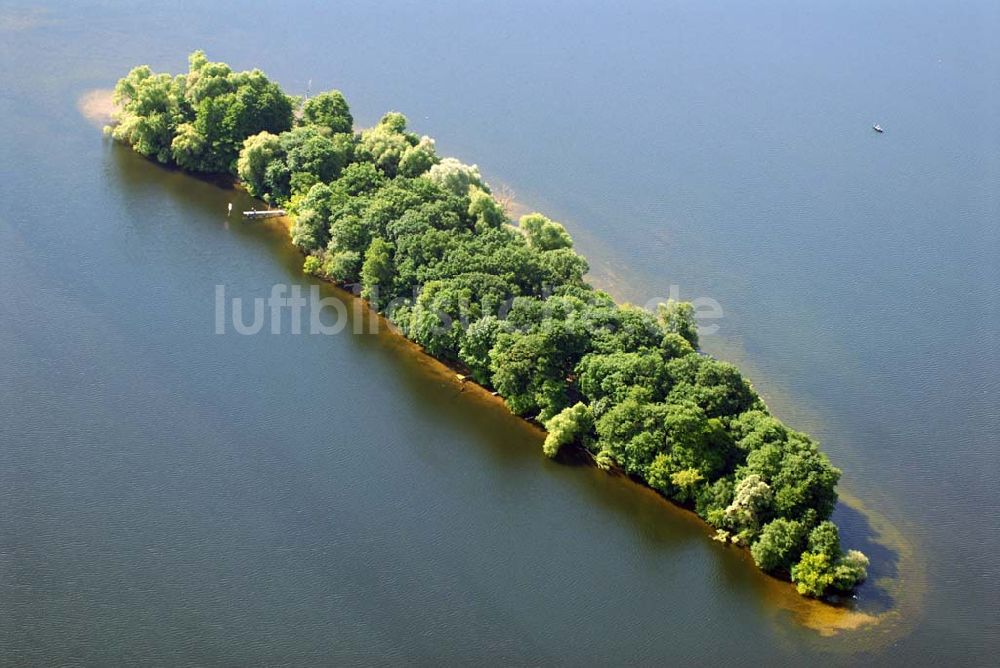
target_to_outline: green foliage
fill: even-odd
[[[125,77],[118,82],[114,90],[113,101],[118,107],[112,134],[113,138],[128,144],[138,153],[166,164],[171,158],[171,145],[178,126],[191,115],[185,103],[182,83],[166,74],[153,74],[149,67],[144,65],[135,68]]]
[[[471,188],[469,194],[470,205],[467,213],[475,219],[477,228],[480,231],[498,227],[507,221],[507,216],[500,204],[487,192],[479,188]]]
[[[367,162],[360,162],[346,166],[337,182],[338,188],[347,195],[354,197],[368,194],[376,191],[385,185],[386,178],[375,166]]]
[[[563,446],[587,439],[594,426],[593,416],[588,406],[581,401],[563,410],[545,423],[545,427],[548,433],[543,445],[543,451],[545,455],[551,458],[555,457]]]
[[[657,455],[665,453],[667,445],[667,435],[665,425],[667,418],[667,407],[663,404],[657,404],[646,402],[647,395],[639,391],[634,391],[623,401],[614,406],[598,420],[596,426],[600,441],[613,455],[627,473],[643,477]],[[664,474],[668,475],[670,471],[669,460],[664,460]]]
[[[583,358],[576,369],[581,392],[592,402],[601,402],[603,406],[618,403],[624,400],[633,388],[642,387],[650,391],[652,399],[661,400],[666,395],[668,378],[662,357],[658,352],[648,350],[640,352],[615,352],[606,354],[592,353]]]
[[[613,455],[607,450],[599,450],[594,457],[595,465],[600,469],[606,471],[610,471],[617,467],[617,463],[615,460]]]
[[[828,555],[821,553],[804,552],[798,563],[792,567],[791,574],[792,581],[796,584],[797,591],[801,594],[813,597],[822,597],[834,583],[834,568]]]
[[[834,589],[843,592],[849,591],[867,579],[867,570],[870,563],[868,557],[859,551],[852,549],[840,557],[834,568]]]
[[[579,285],[583,283],[583,277],[589,269],[587,261],[581,256],[569,248],[559,248],[539,254],[539,262],[542,270],[546,275],[549,282],[555,285]]]
[[[267,170],[270,164],[284,154],[279,136],[265,131],[247,138],[240,153],[237,164],[237,173],[251,195],[261,197],[272,190],[271,184],[266,181]]]
[[[305,101],[302,111],[302,124],[307,125],[313,125],[327,130],[333,134],[353,132],[353,119],[346,100],[341,92],[336,90],[321,93]]]
[[[362,264],[362,256],[357,251],[349,250],[335,252],[329,254],[329,258],[324,267],[325,275],[336,282],[345,283],[355,282],[359,277]]]
[[[209,63],[203,52],[197,51],[189,57],[189,73],[176,77],[152,73],[148,66],[136,67],[116,85],[114,100],[119,106],[112,135],[115,139],[127,143],[140,153],[164,163],[174,162],[183,169],[199,172],[236,172],[237,156],[246,139],[261,132],[279,133],[291,128],[292,108],[290,99],[259,70],[235,73],[224,63]]]
[[[776,418],[762,410],[757,409],[748,411],[740,414],[730,422],[730,428],[734,438],[741,449],[748,452],[754,451],[770,444],[781,444],[787,441],[789,432],[787,428]]]
[[[710,417],[728,417],[737,415],[756,406],[759,400],[752,388],[733,365],[701,355],[689,354],[670,360],[666,365],[673,382],[670,399],[674,401],[689,400],[701,406]]]
[[[488,193],[489,189],[483,181],[476,165],[466,165],[454,158],[445,158],[431,167],[425,176],[434,183],[458,196],[467,196],[470,187],[475,187]]]
[[[540,213],[532,213],[520,217],[519,226],[526,236],[530,245],[534,248],[545,251],[572,247],[573,242],[570,236],[562,225],[549,219]]]
[[[304,273],[313,275],[322,276],[324,273],[323,261],[318,256],[310,255],[305,258],[303,265]]]
[[[414,304],[406,330],[410,338],[421,345],[432,355],[441,359],[456,360],[458,356],[464,333],[468,327],[470,321],[478,315],[478,309],[474,303],[474,293],[471,287],[464,281],[456,279],[430,281],[424,286]]]
[[[327,183],[337,178],[353,157],[354,147],[354,136],[349,134],[330,135],[315,126],[302,126],[280,134],[276,142],[273,135],[256,135],[245,142],[237,163],[237,171],[248,184],[248,189],[254,194],[266,193],[277,202],[287,201],[293,194],[306,192],[314,185]]]
[[[698,348],[697,324],[695,320],[695,313],[694,306],[689,302],[682,302],[670,299],[666,303],[658,305],[658,314],[665,332],[678,334],[690,343],[693,348]]]
[[[764,445],[747,455],[746,466],[749,471],[756,473],[769,482],[775,492],[775,509],[778,515],[791,518],[799,517],[812,508],[821,520],[830,517],[837,499],[835,488],[841,472],[831,465],[827,457],[818,450],[814,442],[804,435],[790,431],[788,440]]]
[[[726,527],[725,511],[733,500],[735,492],[733,479],[727,475],[719,478],[709,485],[703,485],[696,491],[695,500],[695,509],[698,515],[715,527]]]
[[[316,250],[323,247],[323,238],[326,234],[327,227],[326,222],[320,214],[314,210],[308,209],[297,216],[291,228],[292,242],[306,250]],[[315,187],[322,187],[321,183]]]
[[[672,473],[670,477],[673,488],[677,490],[674,496],[677,501],[684,503],[693,499],[700,483],[704,480],[701,471],[696,468],[687,468]]]
[[[809,535],[808,544],[808,549],[812,552],[825,554],[833,561],[840,557],[841,553],[839,534],[838,528],[833,522],[827,521],[823,521],[811,530]]]
[[[764,526],[757,541],[751,546],[751,552],[757,566],[763,570],[774,573],[789,573],[793,565],[798,559],[803,550],[805,539],[805,529],[800,522],[783,518],[778,518]]]
[[[538,331],[526,334],[515,332],[501,332],[490,354],[493,385],[506,400],[509,407],[515,414],[522,415],[538,411],[538,420],[544,422],[570,404],[570,396],[565,382],[568,351],[560,348],[561,338],[558,333]]]
[[[381,238],[375,238],[366,251],[361,271],[362,296],[371,301],[378,309],[388,301],[386,294],[393,280],[394,272],[392,254],[392,245]]]
[[[460,347],[459,358],[469,369],[474,379],[478,382],[485,385],[490,384],[492,373],[490,366],[490,353],[496,344],[499,333],[510,330],[506,322],[494,315],[488,314],[472,322],[466,332]]]
[[[404,150],[399,160],[398,171],[400,175],[408,177],[417,177],[427,172],[434,166],[440,162],[435,150],[435,141],[424,135],[416,145],[410,146]]]
[[[320,133],[315,129],[307,126],[303,128],[297,128],[282,135],[282,143],[286,151],[288,172],[293,175],[306,173],[315,178],[315,182],[325,183],[337,178],[342,170],[352,158],[354,142],[353,134],[337,134],[330,136]]]
[[[807,596],[820,597],[831,591],[848,591],[867,578],[868,558],[859,551],[851,550],[845,554],[841,551],[838,528],[832,522],[824,521],[815,527],[809,535],[807,551],[802,553],[800,561],[791,569],[791,577],[799,592]]]
[[[401,158],[406,151],[419,143],[419,139],[414,135],[405,131],[407,122],[405,116],[396,112],[390,112],[385,115],[375,127],[362,132],[357,152],[360,159],[373,164],[386,175],[390,177],[396,176]]]

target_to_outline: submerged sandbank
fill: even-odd
[[[77,107],[81,114],[90,122],[97,127],[102,128],[111,122],[116,106],[113,101],[113,89],[96,88],[83,93],[77,100]]]

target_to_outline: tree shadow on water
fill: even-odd
[[[891,585],[900,578],[899,562],[901,557],[899,550],[880,541],[880,533],[872,524],[871,519],[861,510],[840,501],[832,518],[839,525],[843,549],[857,549],[864,553],[869,559],[868,579],[856,589],[853,597],[848,597],[841,602],[873,614],[887,611],[898,605],[897,597]]]

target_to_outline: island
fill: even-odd
[[[259,199],[289,212],[291,241],[305,254],[304,272],[349,287],[427,352],[500,396],[514,414],[539,422],[547,432],[542,451],[553,459],[580,452],[601,469],[625,475],[697,514],[717,530],[717,539],[746,547],[761,570],[791,580],[802,595],[821,598],[850,591],[867,577],[868,558],[859,551],[842,549],[837,526],[831,521],[840,474],[813,439],[779,421],[735,366],[700,352],[693,305],[670,300],[654,312],[616,301],[584,280],[589,268],[564,226],[537,212],[524,215],[515,223],[475,166],[437,155],[434,139],[411,132],[402,113],[387,112],[375,126],[358,132],[343,93],[333,90],[303,99],[287,95],[260,70],[237,72],[197,51],[190,55],[188,72],[173,76],[137,66],[115,85],[115,118],[106,133],[148,158],[197,174],[229,177]]]

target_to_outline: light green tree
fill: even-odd
[[[361,272],[362,296],[370,301],[378,308],[388,300],[394,273],[392,255],[393,249],[390,243],[380,238],[374,238],[365,253]]]
[[[489,193],[489,189],[483,181],[476,165],[467,165],[454,158],[445,158],[438,163],[432,166],[425,176],[439,186],[459,196],[466,196],[471,185]]]
[[[683,302],[670,299],[664,304],[660,304],[657,310],[661,323],[665,332],[678,334],[688,341],[692,347],[697,348],[699,343],[694,305],[689,302]]]
[[[427,172],[440,161],[435,151],[435,141],[424,135],[416,145],[410,146],[403,151],[399,160],[398,171],[400,175],[410,177],[419,176]]]
[[[594,425],[593,416],[588,405],[579,402],[574,405],[563,410],[545,423],[545,427],[548,433],[543,444],[543,451],[546,456],[554,458],[563,446],[582,441],[587,438]]]
[[[247,138],[241,151],[237,164],[238,175],[250,194],[259,198],[268,192],[268,185],[265,179],[267,168],[273,161],[281,159],[284,153],[278,136],[265,131]]]
[[[570,236],[562,225],[549,219],[540,213],[532,213],[520,217],[519,225],[526,236],[530,245],[538,250],[547,251],[562,248],[570,248],[574,245]]]

